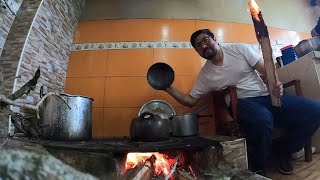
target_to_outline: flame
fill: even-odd
[[[172,159],[167,156],[168,155],[161,154],[157,152],[152,152],[154,153],[128,153],[127,156],[125,166],[125,172],[130,169],[133,168],[140,163],[143,163],[149,158],[153,155],[157,158],[156,159],[154,166],[155,166],[155,171],[158,175],[162,173],[166,176],[167,175],[170,173],[171,167],[175,162],[175,159]]]
[[[248,4],[249,4],[250,11],[254,18],[258,21],[260,21],[260,17],[259,19],[258,14],[259,14],[261,10],[255,0],[250,0]]]

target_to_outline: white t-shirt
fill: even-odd
[[[237,95],[239,99],[244,98],[250,97],[265,96],[269,95],[267,88],[258,74],[253,67],[258,61],[262,59],[262,56],[255,51],[250,45],[247,44],[232,43],[228,44],[219,44],[223,52],[223,66],[218,66],[213,64],[209,61],[207,61],[201,70],[199,74],[195,84],[190,94],[193,98],[201,98],[202,96],[207,94],[211,91],[219,91],[231,85],[236,85],[237,89]],[[229,105],[230,98],[226,96],[226,101]]]

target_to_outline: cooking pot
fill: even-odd
[[[163,90],[169,87],[173,83],[175,75],[173,70],[169,65],[165,63],[164,63],[161,62],[153,64],[148,70],[147,75],[148,84],[149,82],[150,86],[157,90]]]
[[[60,94],[60,98],[54,95],[48,96],[44,101],[42,106],[40,110],[41,116],[41,124],[45,125],[45,128],[43,128],[42,136],[47,139],[54,140],[64,140],[62,141],[70,140],[88,140],[92,139],[92,103],[93,99],[88,97],[75,95],[64,94]]]
[[[149,112],[145,112],[136,118],[131,122],[130,131],[130,136],[132,140],[137,141],[159,141],[168,139],[170,134],[170,124],[168,119],[162,119],[157,115]]]
[[[194,136],[198,134],[199,127],[198,124],[198,119],[202,117],[212,117],[212,115],[202,115],[190,114],[186,114],[184,115],[174,115],[171,119],[170,124],[173,136]]]
[[[318,36],[317,36],[304,40],[300,41],[294,48],[295,51],[299,58],[307,54],[312,51],[320,51],[320,37]]]
[[[208,105],[209,104],[207,104],[194,113],[192,113],[181,115],[175,115],[170,118],[170,124],[173,137],[174,136],[194,136],[198,134],[198,130],[199,128],[198,123],[198,119],[204,117],[212,117],[212,115],[198,115],[198,113],[204,110]]]

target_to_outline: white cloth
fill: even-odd
[[[202,96],[207,94],[211,91],[219,91],[231,85],[236,85],[237,89],[237,95],[239,99],[244,98],[251,97],[264,96],[269,95],[267,88],[258,74],[253,67],[258,61],[262,59],[262,56],[255,51],[250,45],[246,44],[234,43],[228,44],[219,44],[223,52],[223,66],[217,66],[208,61],[204,65],[199,74],[195,84],[190,94],[193,98],[201,98]],[[230,98],[226,96],[226,101],[229,105]]]

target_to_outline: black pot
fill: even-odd
[[[168,64],[160,62],[161,63],[156,63],[152,65],[149,69],[147,73],[147,79],[150,86],[157,90],[163,90],[169,87],[170,87],[174,80],[175,75],[173,70]]]
[[[136,118],[131,122],[130,133],[131,139],[134,141],[159,141],[166,140],[169,138],[170,132],[170,123],[168,119],[162,119],[157,115],[153,114],[149,112],[145,112],[140,115],[140,116]]]

